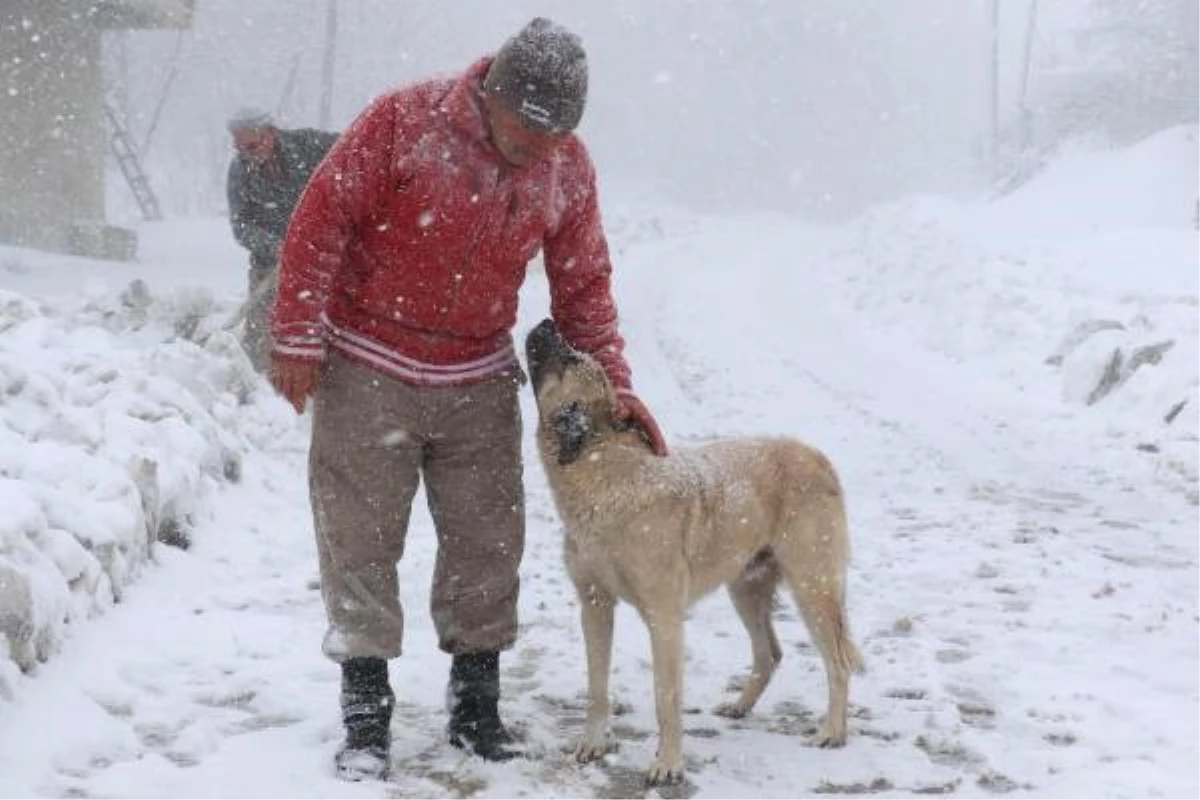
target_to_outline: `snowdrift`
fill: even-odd
[[[826,280],[838,284],[847,301],[885,329],[1008,384],[1015,391],[1046,403],[1048,415],[1068,410],[1096,425],[1096,435],[1128,439],[1129,447],[1157,460],[1196,499],[1200,347],[1197,235],[1197,129],[1193,124],[1164,131],[1122,151],[1067,153],[1019,190],[989,202],[966,202],[924,195],[874,209],[846,229],[830,263],[822,266]]]
[[[139,281],[121,293],[81,297],[72,303],[44,304],[17,293],[0,292],[0,506],[6,510],[0,521],[0,695],[9,694],[16,669],[29,671],[55,654],[70,628],[120,601],[123,589],[141,573],[161,545],[188,546],[193,527],[220,483],[239,480],[242,454],[266,434],[254,409],[262,388],[232,335],[218,329],[228,309],[219,309],[210,294],[200,290],[178,291],[157,298]]]

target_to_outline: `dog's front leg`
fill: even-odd
[[[651,638],[657,719],[659,726],[659,743],[656,758],[647,775],[647,782],[651,785],[678,783],[683,779],[682,738],[682,714],[681,703],[683,687],[683,616],[682,611],[646,618]]]
[[[608,728],[610,710],[609,683],[614,623],[614,598],[593,586],[586,592],[580,592],[581,608],[581,618],[586,650],[588,675],[588,700],[586,725],[583,737],[576,749],[575,756],[579,762],[587,762],[602,757],[611,747]]]

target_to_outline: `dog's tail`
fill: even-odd
[[[851,635],[846,608],[844,588],[840,586],[826,590],[817,588],[813,583],[799,584],[797,600],[811,634],[826,660],[827,666],[849,674],[865,672],[865,661]]]
[[[828,640],[829,656],[840,668],[852,673],[861,673],[865,671],[865,661],[851,635],[847,618],[844,597],[829,596],[828,601],[830,606],[829,613],[830,627]]]

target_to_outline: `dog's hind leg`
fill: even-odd
[[[656,758],[647,775],[647,783],[651,785],[678,783],[683,779],[682,738],[682,706],[684,645],[683,636],[684,609],[680,608],[643,616],[651,638],[657,720],[659,727],[659,740]]]
[[[862,657],[850,637],[845,610],[843,580],[841,576],[807,569],[798,577],[792,574],[784,564],[784,570],[794,596],[812,638],[823,658],[828,686],[828,709],[815,743],[822,747],[839,747],[845,744],[847,733],[848,699],[850,673],[862,670]]]
[[[751,671],[735,701],[723,703],[714,710],[716,714],[731,718],[741,718],[751,711],[770,681],[782,658],[782,651],[772,623],[772,614],[775,592],[780,578],[778,566],[769,553],[754,559],[744,573],[728,586],[728,591],[738,614],[749,635],[753,659]]]
[[[608,726],[610,710],[609,685],[614,625],[614,597],[592,585],[587,591],[580,591],[581,619],[586,650],[588,678],[588,695],[586,727],[582,738],[575,751],[575,758],[580,762],[587,762],[602,757],[611,747]]]

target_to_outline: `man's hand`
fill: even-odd
[[[656,455],[661,456],[668,456],[668,449],[663,435],[653,416],[641,400],[629,390],[620,390],[618,394],[618,402],[617,415],[618,419],[634,423],[642,430]]]
[[[317,387],[321,362],[316,360],[273,353],[271,357],[270,381],[275,389],[290,402],[298,415],[303,414],[306,403]]]

